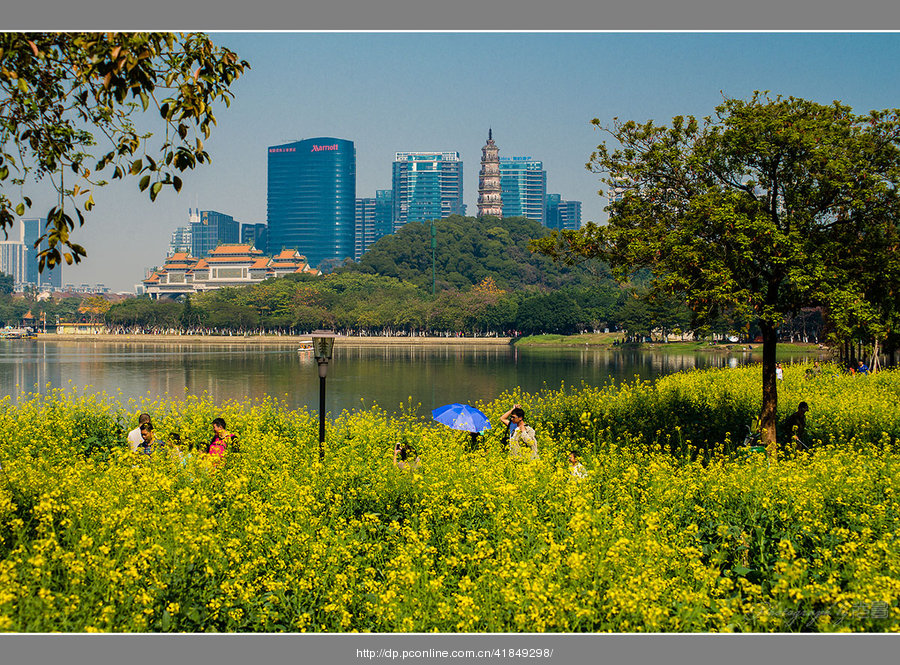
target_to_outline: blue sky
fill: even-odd
[[[480,152],[490,126],[502,156],[528,156],[542,160],[548,175],[548,191],[583,202],[583,220],[603,221],[605,201],[596,194],[601,183],[584,166],[594,148],[608,137],[590,124],[596,116],[606,125],[614,118],[667,122],[676,114],[709,115],[724,96],[747,98],[757,89],[826,103],[839,99],[859,112],[900,106],[898,98],[900,33],[358,33],[213,33],[214,41],[233,49],[252,66],[235,85],[232,107],[218,111],[218,126],[207,144],[213,163],[187,175],[182,193],[164,192],[154,204],[137,191],[136,182],[117,183],[94,193],[97,206],[73,238],[87,248],[88,256],[80,266],[63,268],[65,283],[102,282],[116,291],[128,291],[143,278],[145,269],[163,262],[172,229],[187,223],[188,208],[215,209],[245,223],[266,221],[266,146],[304,138],[331,136],[355,141],[357,153],[357,196],[374,196],[375,190],[389,188],[394,151],[458,150],[464,162],[464,193],[469,215],[475,213]],[[34,211],[43,214],[48,202],[38,199]]]

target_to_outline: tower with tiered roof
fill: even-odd
[[[502,218],[503,210],[499,161],[499,150],[492,137],[492,131],[490,128],[487,142],[482,149],[481,169],[479,176],[478,216],[491,215]]]

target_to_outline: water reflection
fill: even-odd
[[[421,415],[447,402],[490,401],[517,386],[530,393],[562,386],[603,385],[611,380],[652,379],[670,373],[704,367],[734,367],[756,359],[747,353],[723,354],[623,349],[531,349],[506,346],[441,345],[437,346],[357,345],[339,339],[328,374],[328,409],[334,412],[377,404],[391,413],[409,401]],[[0,389],[18,399],[22,392],[47,392],[48,388],[73,387],[88,393],[109,392],[123,401],[134,399],[141,403],[165,395],[176,398],[207,393],[217,402],[253,399],[271,395],[284,401],[290,408],[318,409],[318,382],[314,358],[308,353],[298,353],[294,343],[259,346],[238,342],[218,344],[161,343],[91,343],[13,340],[0,342]]]

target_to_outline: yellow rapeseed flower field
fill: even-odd
[[[288,409],[273,399],[215,405],[207,396],[123,403],[114,396],[81,396],[74,390],[0,400],[0,630],[24,632],[401,631],[426,632],[785,632],[896,631],[900,625],[900,456],[900,372],[888,371],[866,377],[841,376],[833,367],[814,380],[805,379],[802,366],[787,366],[778,404],[781,421],[803,400],[810,404],[806,433],[811,450],[795,453],[783,446],[775,457],[746,452],[739,445],[759,407],[759,367],[682,373],[658,381],[573,387],[533,394],[512,391],[481,407],[496,424],[510,402],[523,403],[539,438],[540,460],[508,457],[496,425],[473,452],[465,435],[415,416],[412,404],[393,415],[375,407],[329,418],[324,462],[319,460],[317,414]],[[228,451],[224,467],[210,464],[204,453],[159,444],[151,456],[131,453],[123,437],[143,409],[152,413],[158,435],[177,432],[185,443],[209,440],[211,419],[222,415],[239,438],[239,451]],[[423,463],[417,470],[404,472],[392,466],[392,445],[401,438],[413,444]],[[575,451],[588,471],[583,478],[571,474],[565,455]]]

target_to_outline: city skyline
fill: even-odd
[[[144,276],[145,269],[162,263],[174,229],[186,225],[189,209],[218,210],[245,224],[266,222],[266,147],[314,136],[338,136],[354,142],[357,152],[357,198],[371,197],[390,186],[390,165],[396,151],[458,151],[464,164],[464,194],[468,215],[476,211],[480,151],[490,127],[502,156],[532,155],[547,171],[547,192],[582,202],[583,222],[605,220],[598,176],[584,169],[591,153],[606,137],[589,123],[595,117],[608,126],[614,117],[667,123],[677,114],[709,115],[724,96],[747,98],[757,89],[827,103],[838,99],[862,114],[870,110],[898,106],[893,91],[900,76],[893,68],[876,66],[900,44],[900,35],[889,33],[212,33],[213,39],[250,61],[251,69],[235,86],[232,107],[218,109],[218,125],[206,143],[213,162],[185,175],[182,194],[166,191],[152,204],[133,181],[117,182],[94,192],[96,206],[73,236],[89,253],[80,266],[65,266],[66,283],[105,283],[116,291],[130,291]],[[30,217],[42,217],[55,202],[51,193],[34,192]],[[490,81],[490,95],[481,88]]]

